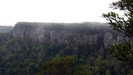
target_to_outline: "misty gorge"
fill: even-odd
[[[112,57],[108,52],[107,48],[112,44],[118,44],[130,40],[129,38],[125,37],[121,34],[111,29],[108,24],[96,22],[71,23],[51,23],[31,22],[18,22],[14,27],[8,26],[0,26],[0,75],[133,75],[133,70],[128,66]]]

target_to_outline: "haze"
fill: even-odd
[[[10,25],[14,26],[16,23],[17,22],[62,22],[68,23],[79,22],[105,22],[107,21],[102,18],[101,19],[101,14],[104,13],[106,13],[113,9],[109,9],[109,3],[116,1],[118,0],[1,0],[0,3],[0,25]]]

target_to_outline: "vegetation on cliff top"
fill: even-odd
[[[10,36],[10,34],[6,33],[5,34],[1,34],[0,39],[0,75],[30,75],[39,74],[50,75],[48,74],[57,75],[63,75],[67,74],[70,75],[100,75],[104,74],[105,75],[132,75],[132,70],[129,66],[125,66],[122,62],[119,62],[113,58],[110,58],[110,56],[107,52],[107,49],[104,47],[99,44],[101,43],[93,44],[85,42],[81,42],[70,40],[66,42],[62,41],[63,42],[50,41],[44,42],[33,39],[27,38],[21,38]],[[103,31],[99,31],[97,32],[95,31],[95,27],[94,25],[94,30],[92,29],[91,33],[95,32],[95,34],[101,33],[104,34]],[[79,33],[82,32],[77,29],[75,32],[78,31]],[[111,33],[116,34],[116,33],[111,32]],[[107,30],[109,33],[108,29],[104,29]],[[98,49],[97,46],[100,46]],[[68,62],[69,63],[64,63],[64,62]]]

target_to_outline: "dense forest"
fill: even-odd
[[[112,31],[112,29],[107,25],[109,24],[97,23],[71,23],[73,24],[67,23],[68,24],[60,23],[36,23],[20,22],[16,24],[14,28],[10,28],[10,26],[8,30],[8,27],[6,33],[1,33],[0,36],[0,75],[133,75],[133,71],[131,67],[126,65],[124,63],[117,60],[108,54],[107,48],[111,45],[109,44],[115,44],[120,43],[123,41],[131,40],[127,38],[125,39],[124,39],[122,34],[117,33],[119,32]]]

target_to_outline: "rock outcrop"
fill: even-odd
[[[63,41],[65,42],[70,41],[87,42],[92,44],[96,44],[98,48],[102,46],[105,47],[109,45],[110,44],[117,44],[128,40],[128,38],[124,38],[122,34],[117,33],[113,31],[112,31],[110,27],[108,27],[109,25],[101,23],[70,23],[66,24],[60,23],[30,23],[24,22],[21,22],[17,23],[12,31],[11,30],[11,35],[17,37],[22,38],[26,38],[37,39],[37,40],[45,42],[46,41],[54,41],[59,42]]]

